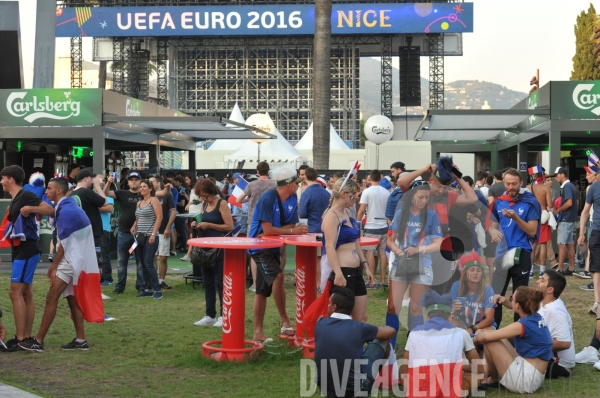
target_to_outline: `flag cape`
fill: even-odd
[[[228,199],[228,203],[232,205],[240,208],[242,207],[242,203],[237,203],[237,199],[244,191],[248,185],[248,182],[241,177],[239,177],[237,183]]]
[[[462,389],[462,377],[463,363],[462,359],[464,340],[463,331],[438,316],[411,330],[408,343],[409,358],[408,369],[408,376],[407,397],[439,397],[458,398]]]
[[[329,304],[331,286],[333,284],[331,280],[328,280],[326,285],[320,296],[305,310],[302,325],[302,331],[303,335],[298,337],[307,338],[313,338],[317,320],[321,317],[328,317],[327,309]]]
[[[101,295],[100,278],[95,251],[94,239],[90,222],[86,214],[76,203],[74,198],[61,198],[56,208],[55,219],[58,237],[64,249],[64,255],[66,259],[74,268],[73,285],[75,300],[82,311],[85,321],[99,323],[104,322],[104,309]]]

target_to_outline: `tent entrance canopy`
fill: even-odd
[[[495,140],[503,131],[515,132],[519,131],[518,126],[524,123],[533,116],[543,118],[550,118],[550,109],[510,109],[508,110],[429,110],[413,139],[420,141],[484,141]],[[423,126],[428,122],[429,126]]]
[[[152,130],[156,134],[163,136],[162,138],[171,139],[198,141],[223,138],[232,139],[277,139],[275,135],[266,132],[256,127],[243,124],[220,117],[175,117],[171,116],[167,117],[161,116],[121,116],[105,114],[103,118],[104,125],[118,124],[116,123],[132,125]]]

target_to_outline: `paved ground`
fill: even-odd
[[[21,398],[39,398],[39,396],[30,393],[8,385],[4,384],[0,382],[0,397]]]

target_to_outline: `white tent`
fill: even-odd
[[[309,160],[295,149],[281,134],[276,127],[274,133],[278,139],[270,139],[260,145],[260,161],[265,161],[269,162],[271,167],[275,167],[287,163],[291,164],[296,168]],[[251,140],[243,140],[242,146],[236,152],[224,157],[226,168],[231,169],[237,168],[238,162],[245,161],[243,169],[251,169],[256,167],[259,157],[258,153],[259,145]]]
[[[313,124],[312,122],[308,129],[300,141],[299,140],[295,146],[295,149],[300,150],[313,150]],[[330,150],[335,150],[342,149],[346,150],[349,149],[345,143],[339,136],[332,125],[330,123]]]
[[[240,148],[245,144],[245,140],[241,139],[216,139],[213,143],[207,150],[236,150]],[[229,120],[240,123],[245,123],[245,120],[237,103],[236,103],[231,113]],[[232,127],[231,125],[227,125],[228,127]]]

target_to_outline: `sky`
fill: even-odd
[[[463,57],[445,57],[445,82],[452,82],[458,80],[476,80],[492,82],[520,92],[529,92],[529,80],[535,75],[536,69],[540,69],[540,80],[542,85],[551,80],[568,80],[572,69],[572,58],[575,52],[574,27],[578,13],[589,8],[590,0],[505,0],[499,1],[487,0],[471,0],[474,4],[474,32],[463,34]],[[33,72],[35,29],[35,15],[32,11],[36,8],[36,0],[19,0],[22,43],[22,57],[26,88],[32,87]],[[65,38],[58,38],[56,44],[56,56],[69,56],[69,41]],[[84,60],[92,61],[92,38],[84,38],[83,45]],[[424,57],[421,61],[421,76],[428,78],[428,63]],[[594,6],[600,11],[600,0],[594,0]]]

